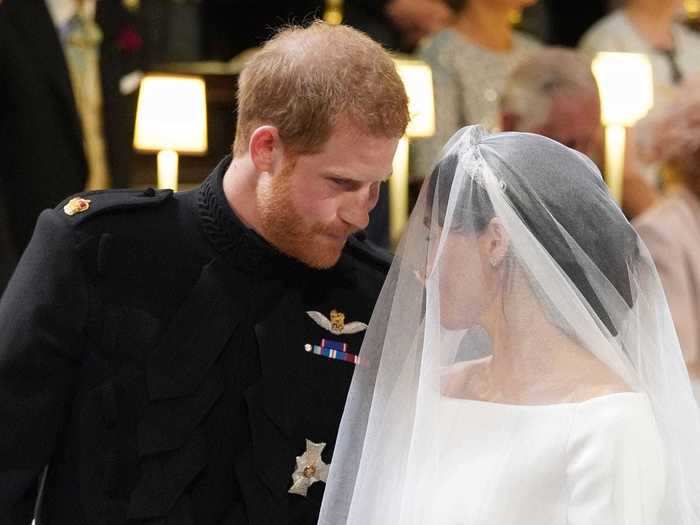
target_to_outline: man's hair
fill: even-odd
[[[407,95],[392,58],[380,45],[361,32],[346,26],[332,26],[320,21],[315,21],[306,27],[290,26],[282,29],[257,52],[244,68],[239,78],[237,130],[233,149],[236,156],[246,153],[252,132],[261,125],[275,125],[286,148],[294,154],[312,153],[318,151],[328,139],[335,124],[342,118],[370,135],[390,138],[403,136],[409,119]]]
[[[535,129],[545,124],[549,118],[552,102],[557,96],[564,95],[570,97],[585,96],[598,97],[598,89],[588,61],[576,51],[557,47],[553,47],[534,52],[518,64],[508,77],[500,101],[500,113],[510,113],[518,118],[518,130],[523,131]]]

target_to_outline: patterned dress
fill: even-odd
[[[532,51],[539,48],[540,44],[530,37],[518,32],[513,32],[513,46],[510,51],[500,52],[490,50],[468,41],[455,29],[446,29],[437,33],[423,44],[417,52],[418,56],[432,67],[436,118],[436,132],[433,137],[412,141],[411,156],[411,176],[414,181],[427,176],[440,155],[441,150],[453,133],[465,125],[480,124],[490,130],[499,130],[499,98],[509,71]]]

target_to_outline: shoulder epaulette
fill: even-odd
[[[109,211],[139,208],[146,208],[155,207],[172,198],[173,190],[156,190],[151,187],[144,190],[128,189],[102,190],[83,192],[65,199],[55,209],[66,216],[74,224],[79,224],[85,220]]]
[[[374,267],[386,275],[392,263],[393,257],[391,253],[376,245],[362,236],[362,234],[356,234],[349,237],[346,246],[352,256]]]

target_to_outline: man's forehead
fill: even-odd
[[[325,174],[355,180],[381,180],[386,178],[391,174],[393,157],[398,139],[364,136],[356,136],[349,140],[339,141],[328,141],[321,150],[315,153],[298,155],[297,165]]]

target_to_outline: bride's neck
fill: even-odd
[[[534,295],[527,284],[520,282],[525,277],[515,278],[514,286],[518,289],[509,291],[509,296],[517,298],[517,307],[509,303],[509,299],[499,296],[481,321],[492,339],[492,358],[489,363],[488,384],[489,395],[517,398],[521,396],[531,397],[539,389],[551,387],[554,381],[559,381],[568,374],[562,373],[570,368],[572,363],[590,359],[590,354],[571,338],[566,335],[548,319],[541,304]]]

